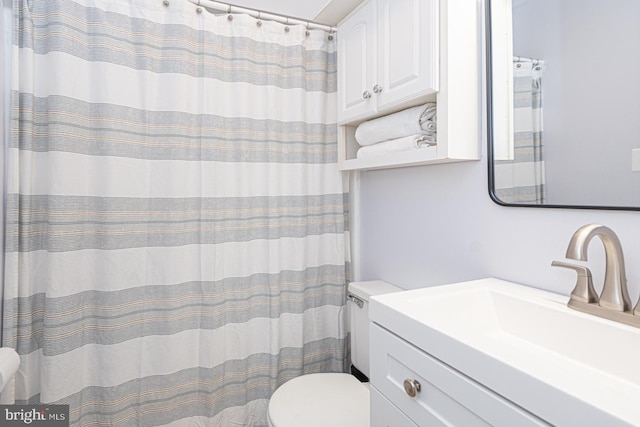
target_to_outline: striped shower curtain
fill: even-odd
[[[544,61],[519,58],[513,62],[513,148],[514,158],[510,160],[497,161],[495,166],[496,182],[496,196],[501,200],[508,203],[545,204],[545,177],[543,152],[542,87],[542,75],[545,66]]]
[[[13,0],[14,25],[11,130],[8,152],[8,179],[3,331],[3,345],[17,348],[22,361],[13,391],[18,403],[69,404],[71,426],[155,426],[159,425],[264,426],[267,401],[277,386],[300,374],[323,371],[344,372],[347,356],[344,314],[348,231],[345,187],[336,163],[336,42],[326,32],[258,20],[245,15],[215,15],[183,0]]]

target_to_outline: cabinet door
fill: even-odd
[[[427,354],[376,324],[371,324],[370,332],[371,364],[371,385],[404,414],[419,426],[510,427],[549,427],[547,423],[537,417]]]
[[[338,119],[341,124],[370,114],[376,111],[376,100],[372,93],[372,89],[376,71],[376,54],[375,50],[376,34],[374,1],[370,1],[341,23],[338,29]]]
[[[376,82],[371,88],[377,99],[379,112],[409,100],[438,90],[439,29],[438,0],[378,0],[378,70]]]
[[[370,388],[370,413],[371,427],[419,427],[414,423],[405,415],[382,395],[373,387]]]

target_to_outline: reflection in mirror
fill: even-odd
[[[491,92],[490,180],[492,196],[498,203],[512,205],[640,209],[640,72],[640,0],[486,0],[490,10],[490,24],[487,29],[490,42],[490,62],[489,85]]]

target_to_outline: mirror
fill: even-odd
[[[492,198],[499,204],[513,206],[561,207],[640,210],[640,24],[640,0],[487,0],[487,77],[489,132],[489,188]]]

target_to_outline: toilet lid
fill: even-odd
[[[279,387],[275,392],[270,400],[268,410],[269,421],[273,427],[366,427],[370,427],[369,406],[369,389],[350,374],[330,373],[304,375],[291,380]]]

